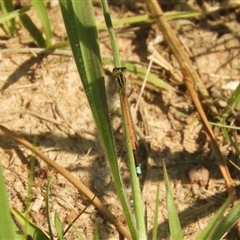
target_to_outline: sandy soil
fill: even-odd
[[[1,71],[0,86],[3,90],[0,96],[0,123],[19,134],[31,142],[35,142],[41,151],[70,171],[95,193],[111,210],[121,220],[123,216],[108,166],[99,140],[97,131],[73,58],[66,56],[49,55],[42,57],[34,57],[34,53],[20,51],[32,45],[31,39],[20,25],[16,37],[9,39],[4,38],[4,33],[0,32],[1,55],[0,64]],[[217,165],[212,155],[199,121],[183,117],[178,110],[196,117],[196,112],[185,88],[182,82],[177,82],[158,66],[154,65],[153,72],[173,86],[176,91],[153,91],[146,87],[137,116],[134,116],[134,121],[148,138],[148,143],[151,148],[151,156],[146,157],[144,150],[140,150],[144,174],[143,189],[143,200],[148,212],[148,233],[151,237],[156,189],[160,185],[159,214],[159,232],[158,239],[169,239],[169,233],[162,165],[162,161],[165,160],[171,183],[185,239],[194,239],[207,224],[227,196],[226,189]],[[239,10],[228,10],[202,20],[179,20],[171,21],[172,26],[189,53],[203,81],[220,111],[225,105],[229,90],[223,89],[227,82],[240,79],[239,34]],[[49,177],[54,176],[50,193],[51,221],[56,210],[66,226],[69,218],[72,219],[88,204],[85,198],[61,176],[48,167],[42,160],[37,158],[31,213],[32,220],[44,230],[48,231],[44,198]],[[1,134],[0,163],[3,168],[11,206],[22,212],[26,209],[25,202],[27,197],[29,164],[32,152]],[[162,35],[153,23],[129,27],[117,32],[120,54],[123,60],[137,61],[145,68],[150,54],[146,47],[158,36]],[[128,189],[129,178],[123,152],[121,121],[119,114],[119,100],[110,73],[112,66],[105,66],[108,97],[111,104],[110,111],[120,156],[119,165],[130,199],[131,193]],[[85,239],[92,239],[94,229],[99,229],[100,239],[119,239],[119,235],[113,226],[107,222],[91,205],[87,210],[76,222],[76,226]],[[55,42],[67,39],[63,23],[60,19],[60,10],[58,4],[48,8]],[[111,6],[113,19],[145,13],[145,4],[127,5],[125,6]],[[200,164],[207,169],[207,185],[202,186],[197,183],[191,183],[188,177],[188,171]],[[178,72],[178,64],[163,40],[155,48]],[[106,32],[99,32],[101,54],[111,57],[110,44]],[[226,144],[220,132],[216,129],[216,134],[224,156],[227,161],[234,158],[231,148]],[[134,108],[140,89],[139,84],[132,84],[129,98],[131,108]],[[166,10],[180,9],[184,11],[191,6],[186,3],[170,4],[164,6]],[[95,8],[98,23],[103,21],[101,10],[96,3]],[[77,239],[75,231],[71,230],[65,239]],[[239,185],[238,175],[231,169],[235,186]],[[40,24],[35,12],[31,10],[30,15],[40,27]],[[233,239],[237,234],[233,231],[225,239]],[[128,79],[138,80],[135,75],[128,74]],[[218,3],[212,1],[206,3],[210,6]]]

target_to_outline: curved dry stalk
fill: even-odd
[[[219,114],[210,100],[208,93],[205,88],[202,82],[197,73],[193,67],[191,62],[187,54],[183,48],[163,14],[162,10],[157,1],[152,0],[148,0],[147,3],[152,15],[156,16],[156,22],[159,28],[162,32],[166,41],[177,60],[181,68],[184,80],[191,97],[196,107],[201,119],[211,146],[226,184],[228,192],[230,196],[235,196],[235,192],[233,186],[232,180],[227,166],[223,158],[218,145],[214,134],[208,122],[208,120],[205,114],[195,88],[199,91],[204,99],[208,104],[209,108],[215,116]]]
[[[105,207],[98,197],[85,186],[80,180],[75,177],[68,171],[57,163],[48,157],[46,156],[34,146],[30,143],[16,134],[5,127],[1,125],[0,126],[0,130],[6,135],[10,137],[26,147],[34,153],[44,161],[52,167],[63,176],[77,188],[80,192],[84,194],[84,195],[98,210],[101,213],[108,219],[108,221],[115,225],[116,229],[124,236],[128,239],[131,239],[131,236],[128,230],[124,227],[122,223],[120,223],[116,217],[109,211],[107,207]]]

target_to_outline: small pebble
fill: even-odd
[[[209,178],[209,170],[206,168],[200,165],[198,165],[194,167],[188,172],[189,179],[191,183],[195,183],[194,182],[199,184],[200,186],[204,187],[208,184]]]

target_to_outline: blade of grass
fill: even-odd
[[[240,130],[240,127],[227,125],[225,124],[218,123],[212,122],[209,121],[209,124],[213,126],[217,126],[221,128],[231,129],[236,130]],[[183,117],[188,118],[199,121],[199,118],[191,116],[188,115],[178,110],[176,111],[183,116]]]
[[[238,154],[240,155],[240,151],[237,145],[228,132],[228,130],[232,130],[239,131],[240,129],[240,127],[228,125],[226,125],[226,119],[228,115],[227,113],[226,115],[220,118],[220,123],[216,123],[212,122],[209,121],[208,123],[213,126],[217,126],[221,128],[222,131],[224,136],[225,136],[226,141],[229,141],[231,145],[232,146],[233,146],[237,153]],[[180,111],[176,110],[184,117],[189,118],[199,121],[199,119],[191,116],[189,116]]]
[[[170,184],[166,168],[165,163],[163,160],[164,183],[165,181],[166,195],[167,207],[169,222],[170,231],[171,239],[178,240],[184,239],[183,238],[180,222],[179,220],[177,211],[173,195],[171,191]]]
[[[30,17],[26,14],[21,14],[19,17],[20,20],[22,24],[26,29],[34,40],[39,47],[46,47],[45,40],[43,37],[41,32],[40,31],[32,21]]]
[[[51,26],[49,20],[47,11],[45,5],[45,1],[41,0],[36,0],[38,1],[33,0],[32,3],[38,14],[38,16],[40,19],[46,35],[46,42],[45,40],[46,47],[50,47],[51,45],[52,37]]]
[[[121,61],[121,66],[123,66],[127,68],[128,72],[134,73],[136,75],[143,79],[145,78],[146,74],[146,70],[133,64],[126,61]],[[157,77],[153,74],[149,73],[147,81],[155,86],[160,90],[162,89],[167,90],[172,89],[171,85],[170,85]],[[106,57],[102,57],[102,60],[103,64],[113,64],[113,63],[112,59]]]
[[[35,239],[36,240],[49,240],[48,236],[36,225],[31,222],[28,218],[21,213],[15,209],[14,210],[13,208],[12,213],[16,218],[22,226],[28,224],[27,233],[26,231],[25,235],[29,235]],[[11,239],[17,239],[15,238],[8,238]],[[25,237],[24,239],[26,239]]]
[[[74,226],[75,221],[83,214],[92,203],[95,197],[94,197],[90,203],[75,217],[73,221],[71,221],[69,225],[64,231],[63,236],[65,236],[71,227]],[[82,240],[82,237],[81,238]]]
[[[102,68],[95,20],[94,18],[92,5],[91,1],[70,1],[60,0],[60,4],[71,47],[72,49],[75,60],[88,100],[91,109],[98,129],[99,135],[109,161],[117,191],[126,216],[127,221],[132,221],[130,211],[123,188],[118,169],[117,160],[113,138],[109,116]],[[135,230],[130,228],[131,232]]]
[[[209,14],[209,15],[215,12],[217,10],[213,10],[211,11],[194,11],[174,12],[170,12],[164,13],[164,16],[169,20],[183,19],[194,18],[202,17],[203,16]],[[154,21],[154,16],[149,14],[144,15],[136,16],[135,16],[124,18],[113,20],[113,26],[121,26],[127,24],[133,24],[150,23]],[[100,30],[106,29],[106,25],[103,23],[99,23],[97,27],[99,31]]]
[[[84,238],[79,231],[79,229],[77,229],[77,227],[73,224],[72,226],[75,231],[76,235],[77,233],[78,239],[82,240],[86,240]]]
[[[214,233],[215,234],[218,235],[216,231],[221,229],[218,228],[220,222],[222,219],[224,212],[229,206],[231,203],[233,199],[233,197],[231,196],[229,196],[222,206],[220,208],[217,213],[207,226],[201,233],[198,237],[197,240],[208,239],[221,239],[219,238],[213,238]],[[227,230],[226,229],[225,226],[223,231]]]
[[[212,235],[212,239],[222,239],[228,230],[239,220],[240,212],[240,202],[238,202],[231,210],[223,219],[219,224],[216,229]]]
[[[160,79],[154,75],[150,73],[149,73],[147,81],[155,86],[160,89],[167,90],[171,89],[172,87],[167,83]],[[128,71],[133,73],[143,79],[145,78],[146,74],[146,70],[142,68],[136,66],[132,64],[125,61],[122,61],[122,63],[128,70]]]
[[[100,239],[99,236],[98,229],[95,229],[94,231],[94,235],[93,240],[99,240]]]
[[[50,185],[51,187],[52,176],[48,181],[48,183],[46,193],[46,214],[48,226],[48,230],[50,237],[51,240],[55,239],[54,238],[53,231],[52,232],[52,227],[50,219],[50,214],[49,201]]]
[[[0,50],[0,53],[4,54],[5,53],[23,53],[28,54],[33,52],[36,53],[50,53],[56,55],[58,55],[73,56],[72,51],[67,50],[63,49],[55,49],[58,48],[65,48],[70,45],[69,44],[67,40],[66,42],[62,42],[52,45],[50,49],[40,48],[34,48],[18,49],[12,48],[14,49],[4,49]],[[167,90],[172,89],[171,85],[170,85],[157,77],[153,74],[150,73],[148,76],[148,83],[152,84],[151,85],[147,85],[147,88],[151,90],[158,91],[162,89]],[[146,70],[131,63],[125,61],[121,61],[121,65],[125,66],[128,70],[128,71],[133,73],[143,79],[145,79],[144,78],[146,74]],[[101,57],[103,64],[112,64],[112,60],[108,57]],[[139,85],[141,85],[141,81],[139,81]]]
[[[8,202],[7,194],[3,176],[2,172],[2,168],[0,167],[0,209],[0,224],[1,228],[0,233],[0,239],[16,239],[15,229],[13,221],[10,214],[10,210]]]
[[[62,240],[63,240],[63,225],[61,220],[57,212],[55,210],[54,217],[54,223],[57,233],[59,239]]]
[[[127,154],[129,165],[130,176],[133,195],[134,208],[135,212],[136,220],[137,225],[138,235],[131,231],[134,235],[131,236],[135,239],[137,237],[141,239],[147,239],[146,232],[144,217],[143,205],[141,199],[141,192],[140,187],[139,180],[136,173],[135,162],[131,140],[131,135],[129,130],[129,126],[127,117],[123,103],[123,99],[121,99],[121,93],[120,96],[123,122],[123,126],[125,138]],[[104,16],[108,31],[112,47],[113,53],[114,67],[117,68],[122,67],[121,64],[116,38],[111,19],[107,0],[101,0],[101,4],[103,9]]]
[[[230,114],[236,110],[238,111],[239,110],[240,102],[240,83],[238,86],[231,97],[228,101],[228,103],[226,108],[221,115],[220,119],[220,123],[224,125],[225,125],[226,120],[230,115]],[[228,133],[226,128],[221,128],[221,129],[226,141],[229,142],[230,140],[233,144],[233,142],[231,138]],[[237,147],[235,143],[233,145],[237,152],[239,153],[239,149]]]
[[[155,203],[154,218],[153,231],[152,236],[152,240],[158,239],[157,238],[158,222],[158,217],[159,201],[159,195],[160,189],[159,191],[159,186],[157,187],[156,198]]]
[[[6,1],[0,1],[0,4],[3,14],[4,15],[10,12],[14,11],[13,2],[10,0]],[[8,20],[7,19],[6,24],[8,28],[8,32],[9,36],[13,36],[16,30],[15,19],[13,18]]]
[[[33,7],[31,6],[28,6],[24,7],[20,9],[10,12],[1,16],[0,17],[0,24],[1,24],[18,16],[21,14],[22,14],[28,11]],[[2,2],[1,0],[0,2]]]
[[[27,219],[29,219],[30,213],[31,202],[32,200],[33,186],[35,175],[34,176],[35,170],[35,156],[34,152],[31,152],[30,163],[30,169],[28,179],[28,191],[27,195],[26,208],[25,215]],[[26,222],[24,227],[25,229],[24,234],[28,232],[28,228],[29,226],[28,222]],[[33,140],[33,145],[36,146],[37,142],[37,140],[36,135]]]

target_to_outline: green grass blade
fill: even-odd
[[[31,202],[32,200],[33,186],[35,175],[35,155],[32,151],[31,153],[30,162],[30,169],[28,179],[28,190],[26,204],[26,208],[25,215],[27,219],[29,219],[30,213]],[[24,228],[25,226],[25,232],[28,232],[28,229],[27,229],[29,226],[28,222],[26,222]],[[37,143],[37,139],[35,136],[33,142],[33,143],[35,147]]]
[[[162,89],[167,90],[171,88],[172,88],[169,84],[160,79],[151,73],[149,73],[147,82],[152,84],[154,87],[155,85],[154,90],[155,88],[159,91]],[[143,79],[145,78],[146,74],[146,70],[142,68],[138,67],[133,64],[126,61],[121,61],[121,66],[123,66],[127,68],[128,72],[134,73],[136,75]],[[103,57],[102,59],[104,64],[113,64],[111,59],[109,58]]]
[[[157,190],[155,204],[154,218],[153,231],[152,236],[152,240],[158,239],[157,238],[158,222],[158,217],[159,201],[159,195],[160,189],[159,191],[159,187],[158,185]]]
[[[239,110],[240,106],[240,83],[231,97],[228,102],[228,104],[225,110],[222,114],[221,117],[222,119],[226,119],[230,114],[231,113],[235,111],[235,110]]]
[[[131,141],[131,135],[129,131],[129,126],[124,105],[124,101],[122,98],[122,94],[119,94],[122,113],[123,126],[125,138],[127,155],[131,181],[132,191],[133,195],[134,209],[136,220],[138,233],[131,231],[133,239],[147,239],[145,223],[144,215],[143,206],[141,198],[141,191],[140,186],[139,179],[136,173],[136,168],[135,163]],[[104,16],[108,31],[110,39],[113,52],[114,67],[121,67],[121,62],[119,54],[117,42],[110,15],[108,4],[107,0],[101,0]],[[132,228],[135,226],[127,225]],[[128,223],[131,224],[133,223]]]
[[[49,197],[50,189],[52,178],[50,178],[48,182],[46,193],[46,215],[47,219],[48,227],[50,238],[51,240],[55,239],[54,238],[52,230],[52,227],[50,219],[50,214],[49,201]]]
[[[228,208],[232,201],[232,197],[229,196],[228,198],[220,208],[217,213],[207,226],[201,233],[197,239],[197,240],[208,239],[221,239],[219,238],[213,238],[213,235],[218,233],[216,233],[217,228],[219,231],[220,229],[216,227],[218,227],[220,222],[221,221],[225,210]],[[226,228],[224,227],[223,231],[226,231]]]
[[[72,223],[72,228],[73,228],[78,237],[78,239],[83,240],[85,240],[81,233],[80,233],[78,228],[73,224]]]
[[[102,140],[112,164],[117,166],[115,155],[115,149],[112,137],[110,137],[111,133],[111,127],[109,117],[103,76],[101,64],[100,54],[97,42],[97,33],[94,25],[95,23],[92,14],[92,7],[90,1],[84,1],[84,3],[79,1],[66,1],[62,0],[60,3],[70,43],[76,63],[91,109],[100,134],[100,140]]]
[[[13,221],[10,214],[10,210],[8,202],[7,194],[3,176],[1,166],[0,169],[0,211],[0,224],[1,228],[0,233],[0,239],[16,239],[15,228]]]
[[[32,21],[30,17],[26,14],[21,14],[19,17],[20,20],[22,24],[26,29],[35,41],[38,46],[41,47],[45,47],[45,39],[43,37],[41,32],[40,31]]]
[[[63,225],[61,220],[57,212],[55,210],[54,217],[54,223],[57,233],[59,239],[62,240],[63,240],[63,231],[64,233],[63,229]]]
[[[158,89],[158,91],[162,90],[160,89],[167,90],[171,88],[172,88],[169,84],[160,79],[153,74],[149,73],[147,82],[155,86],[154,90],[155,89]],[[136,75],[143,79],[145,78],[146,74],[146,70],[140,67],[138,67],[133,64],[126,61],[121,61],[121,65],[127,68],[128,72],[134,73]],[[112,59],[105,57],[103,57],[102,60],[104,64],[113,64],[113,63]]]
[[[85,212],[90,205],[92,205],[92,202],[94,199],[79,213],[73,220],[74,221],[71,221],[69,225],[64,231],[63,236],[65,236],[70,229],[74,224],[79,217],[84,213],[85,213]]]
[[[240,202],[238,202],[231,210],[223,219],[218,226],[214,232],[212,236],[212,239],[222,239],[227,231],[239,220],[240,216]]]
[[[240,83],[238,86],[231,97],[228,101],[228,104],[226,108],[221,115],[220,119],[220,123],[223,125],[225,124],[226,120],[230,115],[231,113],[235,111],[239,111],[240,107]],[[227,142],[231,142],[231,144],[235,149],[238,153],[240,152],[237,146],[237,144],[235,144],[231,137],[228,133],[227,129],[223,127],[221,129],[224,137]]]
[[[0,24],[1,24],[18,16],[21,14],[22,14],[28,11],[33,7],[31,6],[26,6],[28,7],[24,7],[22,8],[0,16]]]
[[[44,31],[46,35],[46,43],[45,43],[47,47],[49,47],[51,46],[52,38],[51,26],[49,20],[48,14],[46,8],[46,7],[43,0],[33,0],[32,3],[37,12],[42,24]]]
[[[0,1],[0,4],[3,14],[4,15],[10,12],[14,11],[13,3],[14,2],[10,0]],[[11,36],[13,36],[16,30],[16,28],[15,19],[13,18],[8,20],[7,19],[6,24],[8,28],[8,34]]]
[[[145,15],[135,16],[125,18],[117,19],[113,21],[113,26],[121,26],[125,24],[139,24],[150,23],[154,21],[154,17],[148,14]],[[181,19],[191,18],[195,18],[203,16],[207,14],[211,14],[211,11],[207,12],[199,11],[187,11],[183,12],[170,12],[164,13],[164,15],[168,20]],[[97,26],[99,30],[107,29],[104,23],[102,23]]]
[[[179,220],[177,211],[173,195],[170,188],[170,183],[167,172],[165,164],[165,162],[163,162],[164,181],[165,183],[166,193],[167,207],[169,222],[170,231],[171,239],[175,240],[179,240],[183,239],[183,237],[180,222]]]
[[[113,27],[113,26],[112,22],[108,5],[108,2],[105,0],[101,0],[101,2],[103,10],[105,20],[107,28],[111,42],[112,49],[113,55],[114,67],[121,67],[121,62],[120,57],[118,52],[118,48],[117,41]]]
[[[94,231],[94,235],[93,240],[99,240],[100,239],[99,236],[98,229],[95,229]]]
[[[149,73],[147,82],[148,82],[152,84],[160,90],[167,90],[171,88],[171,86],[162,80],[157,77],[153,74]],[[140,77],[140,78],[144,79],[146,75],[146,70],[139,67],[137,67],[130,63],[124,62],[124,66],[128,69],[128,71],[133,73]]]
[[[13,215],[14,215],[21,225],[24,226],[25,226],[27,222],[28,226],[27,231],[25,234],[26,235],[30,235],[35,240],[49,240],[48,236],[39,228],[36,225],[29,221],[30,220],[23,215],[23,214],[16,210],[12,210]],[[14,239],[16,238],[11,238]]]
[[[74,57],[86,94],[92,112],[96,123],[100,139],[102,143],[110,165],[116,188],[126,216],[127,222],[132,222],[131,217],[130,209],[126,199],[119,173],[113,138],[109,116],[106,94],[101,62],[98,40],[96,25],[93,13],[92,3],[90,0],[86,1],[70,1],[60,0],[60,4],[67,32]],[[130,230],[135,231],[131,227]]]

